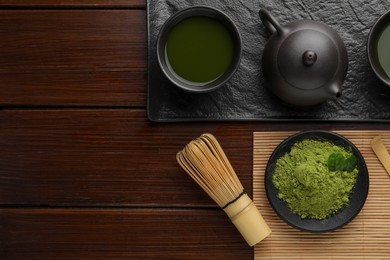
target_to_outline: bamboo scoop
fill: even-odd
[[[373,150],[384,167],[389,175],[390,175],[390,156],[383,143],[380,136],[375,136],[371,142],[371,146]]]
[[[250,246],[255,245],[269,235],[271,231],[253,202],[245,192],[241,183],[221,147],[213,135],[209,134],[204,134],[186,145],[183,150],[177,153],[177,160],[181,166],[201,187],[225,212]]]

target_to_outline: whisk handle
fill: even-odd
[[[246,241],[250,246],[253,246],[268,236],[271,232],[271,230],[256,207],[254,203],[246,193],[236,201],[228,206],[224,210]]]

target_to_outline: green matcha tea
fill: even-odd
[[[352,152],[326,141],[308,140],[304,140],[294,144],[290,152],[286,154],[277,160],[275,170],[273,177],[273,183],[278,191],[278,198],[284,201],[293,213],[299,215],[302,219],[307,218],[322,220],[335,213],[348,204],[351,192],[355,184],[358,173],[358,170],[354,164],[350,165],[347,163],[354,157]],[[340,168],[341,164],[340,158],[343,160],[344,166]]]
[[[180,77],[188,81],[196,83],[204,83],[212,81],[216,79],[226,72],[231,64],[233,59],[234,45],[232,37],[227,28],[222,23],[215,19],[203,16],[196,16],[185,19],[177,24],[169,33],[165,49],[168,62],[172,70]]]
[[[377,52],[378,60],[382,68],[388,77],[390,78],[390,24],[388,24],[385,28],[381,34],[378,39],[377,48]]]

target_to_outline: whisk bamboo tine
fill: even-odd
[[[243,187],[235,172],[227,158],[222,148],[214,136],[210,134],[204,134],[192,141],[185,146],[183,150],[178,152],[176,156],[178,162],[181,166],[206,193],[224,210],[250,246],[256,244],[269,235],[271,231],[260,214],[253,202],[245,192]]]
[[[206,192],[210,197],[214,198],[215,196],[212,189],[211,185],[208,185],[208,183],[203,174],[200,172],[202,172],[201,168],[200,170],[195,166],[194,162],[188,158],[192,158],[188,155],[188,147],[187,147],[182,151],[177,154],[177,158],[179,163],[189,174]],[[219,205],[220,203],[224,203],[219,200],[215,202]],[[196,150],[195,153],[196,155]]]
[[[220,168],[221,166],[223,173],[224,171],[224,178],[225,178],[227,174],[228,174],[231,179],[234,180],[233,184],[235,185],[234,187],[242,191],[244,189],[243,188],[232,167],[223,151],[221,147],[215,138],[215,137],[209,134],[204,134],[200,137],[203,137],[204,141],[205,141],[212,152],[221,163]]]
[[[225,166],[228,170],[231,176],[234,179],[235,183],[239,186],[236,188],[243,190],[243,187],[229,161],[218,142],[214,136],[210,134],[204,134],[205,138],[209,141],[214,149],[218,154]]]

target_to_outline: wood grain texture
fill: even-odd
[[[184,145],[204,132],[213,133],[220,142],[237,174],[250,195],[252,190],[252,135],[253,131],[276,130],[282,127],[299,130],[318,128],[324,129],[364,127],[364,125],[304,124],[289,125],[265,123],[174,123],[167,124],[153,123],[146,119],[146,111],[142,109],[88,110],[37,110],[4,110],[0,111],[0,200],[1,205],[112,205],[143,206],[147,205],[174,206],[212,206],[216,205],[207,196],[185,173],[176,162],[175,155]],[[369,124],[365,127],[380,127],[389,129],[390,125],[386,124],[379,125]]]
[[[120,8],[145,8],[146,2],[145,0],[36,0],[32,1],[20,0],[2,0],[0,3],[0,7],[33,7],[44,8],[42,7],[63,8],[67,8],[71,7],[78,8],[107,8],[111,7]]]
[[[245,242],[222,210],[155,209],[0,209],[0,259],[139,259],[253,259],[253,251]]]
[[[221,143],[226,146],[226,152],[246,188],[251,192],[251,157],[252,137],[245,125],[239,124],[153,124],[147,120],[145,110],[4,110],[0,112],[0,142],[3,146],[0,150],[0,203],[11,205],[169,205],[214,206],[214,204],[207,196],[178,165],[175,158],[177,152],[189,141],[204,132],[213,132],[221,139]]]
[[[146,10],[0,10],[0,106],[15,105],[30,106],[60,105],[119,106],[146,106]]]

